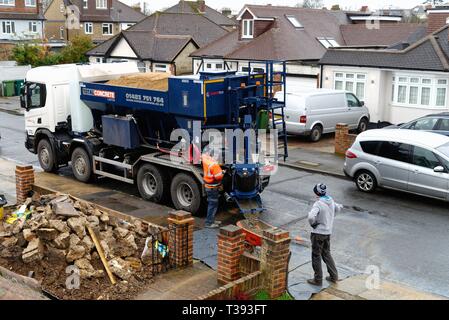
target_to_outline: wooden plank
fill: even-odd
[[[111,282],[115,286],[116,282],[115,278],[110,269],[102,248],[100,243],[97,238],[94,232],[90,226],[86,226],[92,239],[103,264]]]

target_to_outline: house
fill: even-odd
[[[234,20],[227,17],[232,13],[229,11],[225,11],[221,13],[213,9],[206,5],[206,1],[202,0],[198,0],[190,1],[181,0],[179,3],[163,11],[170,13],[184,13],[201,14],[210,20],[223,27],[231,31],[237,27],[237,22]]]
[[[0,0],[0,22],[1,26],[0,41],[3,43],[13,43],[19,41],[37,39],[42,39],[44,31],[44,21],[45,19],[42,10],[42,4],[41,0]]]
[[[355,92],[359,99],[364,101],[370,111],[372,121],[386,121],[392,123],[402,123],[427,114],[445,111],[449,111],[448,91],[449,87],[449,26],[446,25],[404,49],[396,49],[392,48],[379,50],[369,49],[342,48],[328,50],[320,62],[321,68],[321,88],[343,89]]]
[[[329,48],[344,46],[375,46],[384,48],[402,41],[406,41],[410,38],[419,37],[418,32],[425,36],[425,27],[418,25],[388,24],[381,24],[381,28],[366,28],[366,25],[352,24],[350,17],[354,15],[341,11],[275,6],[246,5],[241,11],[236,19],[239,23],[238,29],[226,35],[207,46],[193,53],[195,73],[202,71],[222,70],[243,71],[248,71],[248,61],[272,60],[283,61],[287,62],[287,91],[292,92],[308,91],[318,86],[320,69],[318,63]],[[264,64],[258,64],[252,63],[252,72],[264,70]],[[358,13],[360,17],[368,13]],[[384,34],[384,30],[388,30],[388,35]]]
[[[94,43],[100,43],[107,40],[125,30],[145,18],[145,15],[117,0],[52,0],[44,14],[47,21],[45,28],[45,34],[48,41],[63,42],[69,41],[79,35],[85,35],[91,38]]]
[[[156,12],[129,29],[121,33],[87,52],[90,62],[134,61],[142,72],[150,71],[155,72],[169,72],[176,75],[192,73],[192,62],[191,53],[228,33],[226,29],[213,22],[202,15],[187,13]]]

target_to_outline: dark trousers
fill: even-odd
[[[337,280],[338,278],[338,273],[336,268],[335,263],[331,255],[330,246],[330,235],[323,235],[311,233],[312,255],[312,265],[314,272],[314,276],[315,280],[322,281],[323,277],[321,259],[324,261],[327,267],[327,270],[331,278]]]
[[[205,188],[207,196],[208,205],[206,221],[206,225],[210,225],[214,223],[215,219],[215,216],[217,212],[219,203],[219,189],[217,188]]]

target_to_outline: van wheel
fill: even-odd
[[[47,139],[43,139],[39,141],[37,150],[38,158],[41,168],[46,172],[55,172],[57,167],[56,165],[55,156],[50,143]]]
[[[86,183],[90,181],[92,177],[93,168],[92,167],[92,163],[90,159],[89,155],[85,149],[81,147],[77,147],[72,153],[71,162],[72,170],[74,175],[77,180]]]
[[[312,129],[310,135],[310,140],[313,142],[318,142],[321,138],[323,130],[323,128],[319,125],[315,125]]]
[[[183,173],[178,173],[172,181],[170,190],[171,192],[171,197],[174,205],[177,210],[183,210],[191,213],[195,215],[199,213],[202,201],[201,190],[199,185],[195,179],[191,176],[187,174]]]
[[[357,131],[359,132],[357,133],[361,133],[367,130],[368,126],[368,120],[366,118],[362,118],[359,123]]]
[[[377,181],[375,177],[371,172],[367,171],[359,171],[355,176],[355,182],[358,189],[363,192],[370,193],[374,192],[377,187]]]
[[[151,164],[144,164],[139,168],[137,176],[137,184],[140,195],[145,200],[154,202],[159,203],[163,201],[165,197],[164,196],[168,187],[166,175],[164,171],[155,166]]]

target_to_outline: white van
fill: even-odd
[[[336,124],[341,123],[348,124],[351,130],[356,129],[360,132],[366,131],[370,118],[369,111],[364,105],[353,93],[345,91],[319,89],[306,93],[287,93],[286,98],[285,116],[287,131],[289,134],[302,135],[308,135],[313,142],[319,141],[323,133],[328,133],[335,132]],[[284,92],[277,92],[275,96],[279,101],[283,101],[284,96]]]

